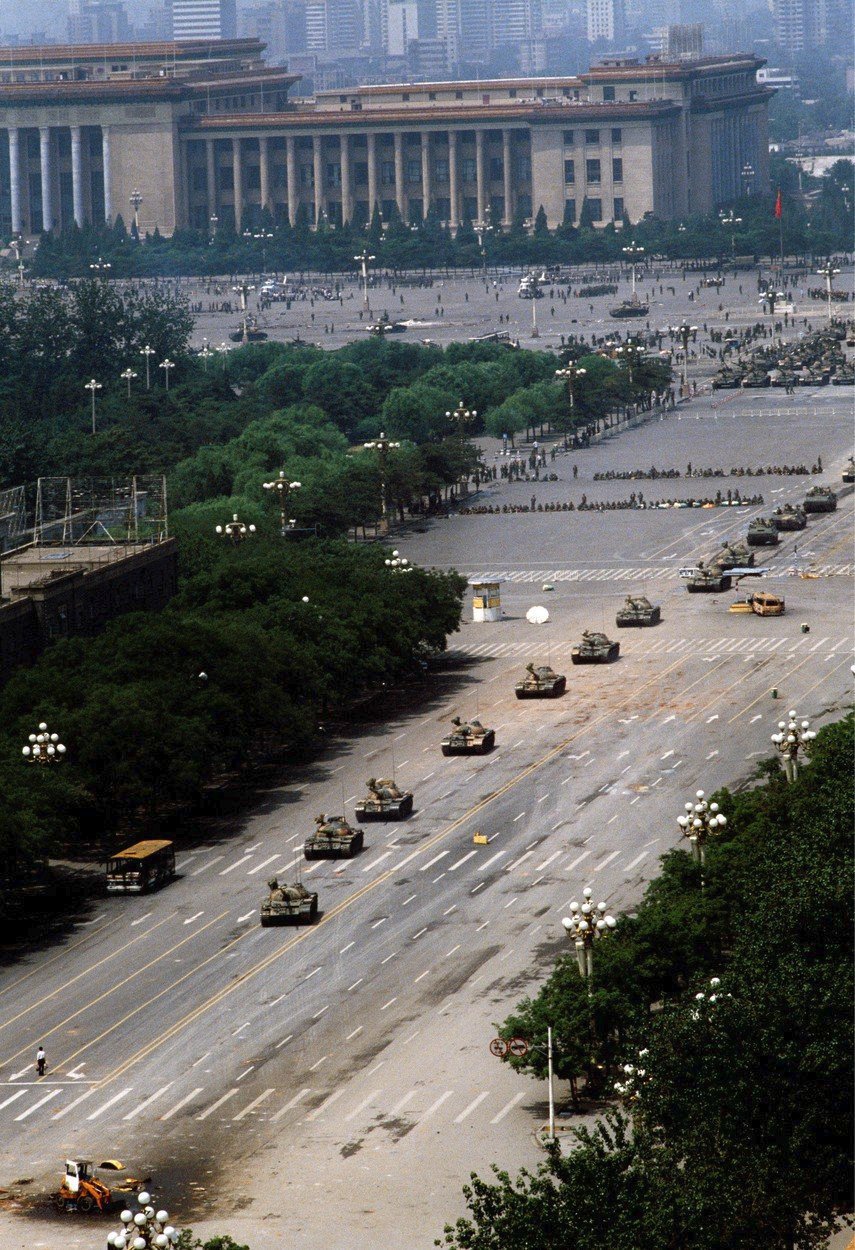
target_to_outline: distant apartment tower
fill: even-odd
[[[601,41],[612,43],[623,39],[624,23],[624,13],[623,0],[587,0],[587,38],[589,43],[597,43]]]
[[[236,0],[172,0],[173,39],[177,41],[203,39],[232,39],[236,37],[237,20],[236,9]]]

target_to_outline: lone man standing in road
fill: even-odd
[[[44,1076],[45,1072],[46,1058],[45,1051],[41,1043],[37,1051],[36,1060],[37,1070],[39,1077]]]

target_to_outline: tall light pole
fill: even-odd
[[[717,835],[727,824],[727,818],[720,812],[718,803],[707,803],[704,790],[697,790],[694,802],[686,802],[685,807],[685,814],[678,817],[677,821],[682,833],[690,841],[692,856],[702,868],[705,863],[705,846],[709,837]]]
[[[134,188],[129,197],[129,203],[133,211],[133,231],[136,238],[139,239],[139,210],[144,198],[138,189]]]
[[[368,288],[369,265],[375,261],[376,257],[368,252],[367,248],[364,248],[362,252],[353,258],[355,262],[359,264],[363,288],[363,308],[365,312],[370,315],[369,286]]]
[[[169,1213],[164,1209],[156,1210],[151,1203],[151,1194],[142,1190],[137,1196],[139,1210],[135,1213],[128,1208],[123,1209],[118,1216],[123,1228],[119,1231],[110,1232],[106,1239],[107,1250],[165,1250],[178,1244],[180,1237],[179,1231],[169,1223]]]
[[[617,921],[607,913],[606,905],[603,901],[595,905],[591,903],[592,891],[589,886],[583,890],[583,902],[580,906],[576,901],[570,902],[570,915],[563,918],[561,923],[567,934],[574,942],[580,975],[586,981],[588,997],[592,995],[592,983],[594,964],[593,953],[594,943],[616,927]]]
[[[147,344],[140,350],[140,354],[144,356],[145,360],[146,380],[146,391],[150,390],[150,357],[156,354],[156,353],[154,348]]]
[[[824,277],[826,281],[828,322],[831,323],[833,316],[832,312],[833,290],[833,281],[835,276],[839,275],[840,271],[829,262],[825,266],[816,271],[818,276]]]
[[[787,781],[791,783],[797,779],[800,752],[804,757],[803,763],[807,763],[816,733],[810,729],[810,721],[804,718],[800,723],[796,720],[797,714],[795,710],[790,710],[788,721],[779,721],[778,731],[771,736],[771,740],[781,756]]]
[[[50,733],[46,722],[39,722],[37,733],[31,733],[28,737],[28,744],[22,748],[22,754],[26,762],[43,765],[49,765],[61,762],[66,752],[66,748],[61,742],[57,733]]]
[[[731,230],[731,246],[732,254],[734,257],[736,253],[735,242],[735,227],[742,223],[742,218],[734,213],[732,207],[726,214],[722,209],[719,213],[719,219],[723,227]]]
[[[389,452],[400,448],[400,442],[392,441],[387,438],[382,431],[378,439],[363,443],[366,449],[377,451],[381,480],[381,515],[383,522],[387,520],[388,509],[387,498],[387,483],[388,461]]]
[[[575,416],[575,403],[574,388],[576,379],[585,376],[587,372],[584,367],[579,367],[571,360],[566,367],[556,370],[555,377],[561,381],[566,382],[568,391],[571,427]],[[565,448],[566,446],[566,434],[565,436]]]
[[[682,384],[684,393],[688,393],[688,348],[689,340],[692,336],[697,334],[698,327],[690,324],[686,322],[679,325],[670,327],[672,334],[679,336],[682,345],[683,355],[683,375]]]
[[[138,377],[137,373],[128,367],[120,375],[121,379],[125,381],[127,385],[127,395],[128,401],[131,397],[131,382]]]
[[[96,430],[96,393],[102,388],[102,384],[98,382],[93,378],[88,383],[84,384],[84,389],[87,389],[91,395],[91,417],[92,433],[95,434]]]
[[[168,393],[169,390],[169,379],[170,371],[175,367],[175,363],[168,358],[165,358],[159,365],[160,369],[164,370],[165,380],[165,388]]]
[[[632,301],[636,303],[636,261],[640,260],[645,254],[645,250],[643,246],[639,245],[633,240],[630,244],[622,248],[622,252],[626,256],[631,268],[631,279]]]
[[[280,470],[278,478],[263,483],[263,488],[268,491],[275,491],[279,497],[281,536],[286,537],[288,530],[288,503],[291,492],[301,489],[301,481],[289,481],[286,477],[284,470]]]
[[[231,521],[223,525],[216,525],[215,530],[216,535],[230,541],[236,546],[249,537],[255,535],[257,527],[253,524],[248,525],[240,521],[237,513],[234,513]]]

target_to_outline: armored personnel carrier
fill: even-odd
[[[357,804],[355,809],[356,819],[361,822],[373,820],[399,820],[411,814],[413,809],[413,794],[409,792],[402,792],[393,780],[370,778],[367,783],[369,793],[367,797]]]
[[[754,518],[749,525],[747,535],[747,544],[753,547],[778,545],[780,540],[777,526],[773,517]]]
[[[696,571],[687,581],[686,589],[690,593],[716,593],[728,590],[732,587],[732,577],[718,565],[707,567],[700,560]]]
[[[315,818],[316,830],[304,842],[304,853],[307,860],[326,857],[352,857],[363,849],[363,834],[361,830],[356,830],[349,825],[343,816],[327,816],[322,814]]]
[[[851,483],[855,482],[855,457],[850,456],[847,464],[842,473],[842,481],[845,483]]]
[[[805,529],[808,520],[804,511],[799,505],[786,504],[775,510],[772,519],[778,531],[799,531]]]
[[[442,740],[441,747],[444,756],[481,754],[485,754],[492,750],[495,744],[495,731],[484,727],[480,720],[476,718],[466,724],[460,718],[455,716],[452,720],[453,730]]]
[[[646,597],[642,596],[638,597],[628,596],[616,615],[616,626],[621,627],[637,627],[652,626],[658,624],[661,619],[661,608],[657,605],[652,605]]]
[[[318,894],[310,892],[299,882],[292,884],[280,884],[274,876],[268,882],[269,896],[261,904],[261,926],[267,927],[279,924],[296,923],[313,923],[318,914]]]
[[[571,649],[571,660],[574,665],[611,663],[619,657],[620,651],[620,642],[610,641],[604,633],[585,630],[582,635],[582,641]]]
[[[726,572],[734,568],[754,567],[755,561],[754,555],[744,543],[729,544],[725,543],[720,551],[716,553],[711,562],[717,569]],[[699,563],[699,568],[703,566]]]
[[[526,676],[514,686],[517,699],[545,698],[558,698],[566,692],[566,677],[555,672],[549,665],[539,667],[530,662],[526,667]]]
[[[837,507],[837,497],[835,492],[829,487],[818,485],[810,488],[806,495],[802,506],[806,513],[817,512],[834,512]]]

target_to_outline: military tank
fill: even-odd
[[[357,804],[355,809],[356,819],[361,822],[373,820],[399,820],[411,814],[413,810],[413,793],[400,791],[393,779],[378,779],[370,778],[367,783],[369,795]]]
[[[850,456],[848,460],[847,464],[842,473],[842,481],[845,483],[851,483],[855,482],[855,457]]]
[[[318,894],[308,891],[300,881],[294,884],[280,884],[277,878],[273,877],[268,882],[269,896],[262,903],[260,911],[262,927],[291,923],[313,923],[318,916]]]
[[[443,756],[485,754],[492,750],[495,744],[495,731],[484,727],[477,717],[466,724],[460,718],[455,716],[452,720],[453,730],[442,740],[441,747]]]
[[[352,857],[363,849],[363,832],[351,827],[343,816],[328,816],[322,814],[315,818],[316,829],[304,842],[304,853],[307,860],[326,857]]]
[[[593,631],[583,630],[582,641],[571,649],[571,662],[575,665],[612,663],[620,656],[620,643],[609,639],[604,633]]]
[[[717,593],[731,589],[732,577],[717,564],[711,567],[706,566],[700,560],[694,573],[687,581],[686,589],[690,593]]]
[[[746,540],[749,546],[753,547],[778,545],[780,540],[777,526],[773,517],[759,517],[752,520],[749,525]]]
[[[807,518],[803,509],[799,505],[786,504],[775,510],[772,519],[778,531],[800,531],[806,528]]]
[[[726,572],[734,568],[755,567],[755,557],[746,544],[742,543],[729,544],[725,543],[720,551],[716,553],[711,562],[715,566],[721,571]]]
[[[529,663],[526,667],[526,676],[514,686],[517,699],[547,698],[556,698],[562,696],[566,690],[566,677],[555,672],[549,665],[539,666]]]
[[[657,625],[661,620],[661,608],[657,605],[652,605],[648,599],[643,596],[637,597],[627,596],[623,605],[616,614],[616,625],[623,628],[628,627],[640,627]]]
[[[835,492],[829,487],[818,485],[810,488],[806,495],[802,505],[805,513],[830,512],[836,511],[837,506],[837,497]]]

